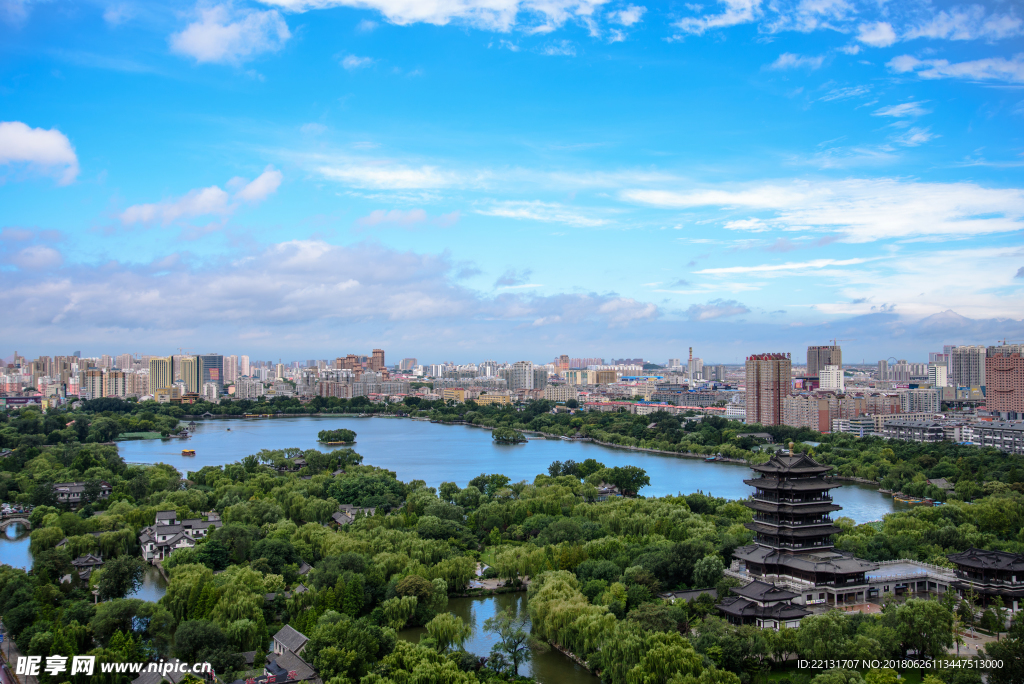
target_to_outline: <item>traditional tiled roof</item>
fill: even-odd
[[[800,453],[793,455],[775,455],[765,463],[750,466],[754,471],[768,474],[810,475],[823,474],[830,471],[833,467],[820,464],[815,461],[805,453]]]
[[[763,603],[777,601],[790,601],[800,595],[777,587],[773,584],[755,580],[746,586],[733,588],[730,590],[734,593],[744,598]]]
[[[308,641],[307,637],[296,630],[289,625],[286,625],[273,636],[274,640],[278,642],[285,648],[297,654],[300,653]]]
[[[949,555],[949,560],[959,566],[965,566],[970,568],[983,570],[987,569],[1005,571],[1024,572],[1024,554],[1017,554],[1001,551],[991,551],[971,548],[963,552]]]
[[[735,549],[733,556],[739,560],[765,565],[775,565],[823,574],[850,574],[875,570],[879,567],[876,563],[833,552],[819,552],[795,554],[782,552],[771,548],[754,544]]]
[[[751,618],[783,621],[800,619],[810,614],[810,612],[798,606],[784,603],[766,607],[761,607],[756,603],[742,597],[737,596],[724,599],[716,607],[724,613],[741,618]]]
[[[290,650],[276,655],[272,654],[267,656],[267,671],[276,676],[278,682],[294,681],[307,681],[316,677],[316,671],[311,665]],[[290,672],[295,672],[295,677],[288,676]]]

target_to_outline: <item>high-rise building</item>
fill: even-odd
[[[169,387],[173,384],[172,365],[172,361],[170,357],[151,357],[149,363],[149,389],[148,393],[155,393],[156,389],[161,389]]]
[[[211,354],[197,356],[199,363],[199,387],[202,391],[203,386],[208,383],[214,383],[221,391],[224,386],[224,357],[220,354]]]
[[[80,389],[82,398],[88,400],[100,398],[104,396],[104,374],[102,369],[97,368],[84,371]]]
[[[945,360],[937,362],[930,362],[928,365],[928,383],[934,387],[945,387],[948,385],[947,372],[947,365]]]
[[[932,389],[909,389],[899,391],[900,405],[900,409],[901,413],[938,413],[941,411],[942,397],[942,390],[937,388]]]
[[[950,383],[957,387],[981,387],[986,385],[985,369],[987,351],[984,346],[977,345],[973,346],[956,346],[951,349],[950,358]]]
[[[223,379],[225,384],[237,382],[238,377],[238,355],[230,355],[224,357]]]
[[[883,382],[888,381],[890,378],[889,374],[888,361],[886,360],[880,360],[878,362],[877,379]]]
[[[243,355],[239,357],[239,368],[241,376],[249,376],[251,368],[250,367],[250,359],[248,355]]]
[[[533,380],[533,389],[543,390],[547,387],[549,374],[547,368],[542,366],[535,366],[533,370],[534,379]]]
[[[285,375],[285,367],[283,363],[279,363],[275,365],[275,381],[279,381],[284,379]]]
[[[836,365],[825,365],[819,369],[818,374],[820,389],[830,391],[840,392],[845,392],[845,379],[844,372],[840,366]]]
[[[417,358],[403,358],[399,365],[399,371],[410,371],[418,365]]]
[[[1024,355],[1019,351],[994,351],[994,353],[986,358],[986,408],[990,411],[998,413],[1003,420],[1019,420],[1024,418]]]
[[[667,362],[667,367],[680,367],[680,359],[676,358],[669,358]]]
[[[201,388],[200,371],[198,357],[194,356],[182,356],[179,361],[180,373],[180,377],[175,378],[175,380],[180,380],[184,383],[186,392],[193,393],[198,393]]]
[[[790,353],[767,353],[749,356],[746,360],[746,423],[751,424],[774,425],[782,424],[782,409],[783,397],[788,395],[792,385],[792,366]]]
[[[808,346],[807,351],[807,377],[820,377],[821,370],[828,366],[834,366],[842,368],[842,357],[841,348],[837,345],[830,345],[826,346]]]
[[[911,366],[905,359],[901,359],[894,365],[890,369],[890,379],[896,383],[909,383],[911,379]]]
[[[100,357],[99,368],[109,369],[114,365],[112,356],[104,354]]]
[[[115,366],[122,370],[130,370],[133,366],[133,358],[132,354],[119,354],[115,360]]]
[[[513,390],[528,389],[534,389],[534,367],[531,361],[520,361],[512,364],[508,371],[508,387]]]
[[[705,368],[705,372],[708,380],[719,382],[725,382],[726,378],[726,369],[725,365],[718,364],[720,365],[711,366],[709,371]]]
[[[688,376],[692,379],[699,379],[703,378],[703,368],[704,366],[702,358],[697,357],[688,359]]]
[[[103,380],[103,396],[123,398],[127,396],[126,372],[122,370],[110,370],[105,373]]]
[[[557,373],[562,374],[570,368],[570,359],[568,355],[562,354],[555,361],[555,369]]]
[[[373,349],[371,359],[369,364],[370,370],[378,372],[386,368],[385,361],[385,352],[381,349]]]

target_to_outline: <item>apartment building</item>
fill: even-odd
[[[783,420],[783,397],[788,396],[791,388],[792,367],[790,353],[766,353],[749,356],[746,360],[746,424],[779,425]]]

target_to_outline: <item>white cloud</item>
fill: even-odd
[[[557,203],[549,203],[538,201],[507,201],[495,203],[489,206],[475,210],[475,213],[488,216],[559,223],[580,227],[595,227],[607,224],[607,220],[595,217],[576,209],[570,208]]]
[[[918,146],[938,137],[939,136],[931,132],[929,128],[912,127],[904,133],[894,138],[894,142],[904,146],[911,147]]]
[[[1010,59],[1002,58],[990,58],[951,64],[948,60],[941,59],[929,60],[921,60],[909,55],[896,56],[886,64],[891,70],[897,73],[913,72],[926,79],[957,78],[971,80],[996,80],[1014,83],[1024,83],[1024,53],[1020,53]]]
[[[262,11],[236,9],[229,3],[197,8],[198,19],[190,24],[182,31],[171,36],[170,43],[173,51],[191,57],[200,63],[219,63],[240,64],[265,52],[275,52],[281,50],[291,35],[286,22],[276,10]]]
[[[369,57],[361,57],[354,55],[348,55],[342,59],[341,64],[346,70],[353,70],[369,66],[375,61]]]
[[[650,320],[658,316],[659,312],[655,304],[640,302],[634,299],[620,297],[601,304],[598,308],[598,312],[608,317],[612,325],[624,326],[642,320]]]
[[[727,222],[723,227],[729,230],[743,230],[753,232],[765,232],[772,229],[761,220],[756,218],[749,218],[751,219],[735,220]]]
[[[819,99],[823,101],[832,101],[858,97],[868,94],[872,87],[868,85],[859,85],[849,87],[835,88],[831,90]]]
[[[608,15],[610,21],[625,26],[632,26],[642,21],[643,14],[647,11],[645,6],[629,5],[623,9],[612,12]]]
[[[445,25],[455,22],[481,29],[508,32],[514,27],[520,14],[529,20],[537,20],[527,25],[533,32],[550,32],[572,18],[585,23],[594,15],[596,8],[606,4],[607,0],[432,0],[428,2],[418,2],[410,0],[260,0],[265,4],[296,12],[303,12],[334,7],[353,7],[378,11],[390,22],[400,25],[423,23]]]
[[[65,185],[74,181],[79,171],[79,164],[75,151],[68,138],[57,129],[32,128],[19,121],[0,122],[0,165],[24,165],[34,172],[57,177],[59,184]]]
[[[104,21],[111,27],[116,27],[126,22],[134,16],[134,8],[126,4],[114,4],[109,6],[104,10],[103,17]]]
[[[434,166],[422,166],[418,168],[392,164],[354,163],[319,167],[318,172],[328,179],[338,181],[354,187],[377,189],[429,189],[451,186],[460,180],[456,174],[440,170]]]
[[[268,165],[262,174],[239,190],[234,197],[247,202],[257,203],[262,201],[277,190],[283,179],[283,174],[279,171]]]
[[[825,55],[815,56],[804,56],[792,53],[783,53],[767,68],[778,70],[796,68],[802,68],[817,69],[821,67],[825,59]]]
[[[883,107],[877,110],[872,114],[875,116],[886,116],[899,118],[914,117],[920,117],[931,112],[923,108],[920,102],[912,102],[914,101]]]
[[[60,252],[53,248],[41,245],[35,245],[24,248],[13,255],[10,259],[11,263],[24,270],[36,270],[52,268],[59,266],[62,262],[63,258]]]
[[[728,189],[711,188],[678,192],[665,190],[626,190],[621,194],[625,200],[668,209],[703,207],[741,208],[771,212],[763,221],[775,229],[821,231],[841,233],[843,242],[865,242],[896,238],[947,237],[963,238],[978,235],[1016,232],[1024,228],[1024,190],[1017,188],[986,188],[971,182],[949,183],[924,183],[882,178],[818,182],[796,181],[747,185]]]
[[[891,25],[887,22],[880,21],[872,23],[863,23],[858,26],[858,32],[857,39],[864,44],[874,47],[887,47],[895,43],[897,39],[896,33]]]
[[[1013,15],[986,14],[984,6],[974,5],[957,7],[932,14],[928,20],[908,30],[903,37],[904,40],[920,38],[959,40],[972,40],[979,39],[996,40],[1021,35],[1024,31],[1024,21]]]
[[[241,186],[232,198],[229,193],[217,186],[192,190],[180,198],[155,203],[132,205],[119,215],[123,224],[128,225],[138,223],[159,223],[166,225],[179,220],[211,215],[226,216],[237,210],[242,202],[253,203],[261,202],[276,191],[283,178],[281,173],[269,165],[262,174],[252,181],[247,183],[242,179],[234,179],[229,185]]]
[[[541,50],[541,54],[549,56],[576,56],[576,47],[571,41],[565,40],[555,42],[545,45]]]
[[[693,304],[686,310],[686,314],[692,321],[700,321],[711,320],[745,314],[751,312],[748,307],[734,300],[727,300],[718,299],[707,302],[703,305]]]
[[[724,10],[719,14],[682,18],[674,25],[685,34],[701,35],[709,30],[728,27],[753,22],[760,12],[760,0],[719,0],[719,5],[724,5]]]
[[[300,127],[300,131],[305,134],[312,135],[320,135],[328,130],[327,126],[323,124],[314,122],[304,124]]]
[[[427,214],[425,210],[421,209],[412,209],[407,211],[397,210],[383,211],[385,210],[374,210],[368,216],[362,217],[357,220],[357,224],[366,227],[370,227],[382,225],[394,225],[402,227],[408,227],[427,220]]]
[[[786,274],[832,267],[862,264],[874,259],[866,258],[854,258],[845,260],[827,259],[819,259],[802,262],[789,262],[781,264],[765,264],[750,266],[738,266],[711,268],[695,271],[696,274],[709,275],[756,274],[760,275],[786,273]]]

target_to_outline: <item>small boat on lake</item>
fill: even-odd
[[[182,456],[194,457],[196,455],[196,451],[193,449],[184,449],[181,453]]]

